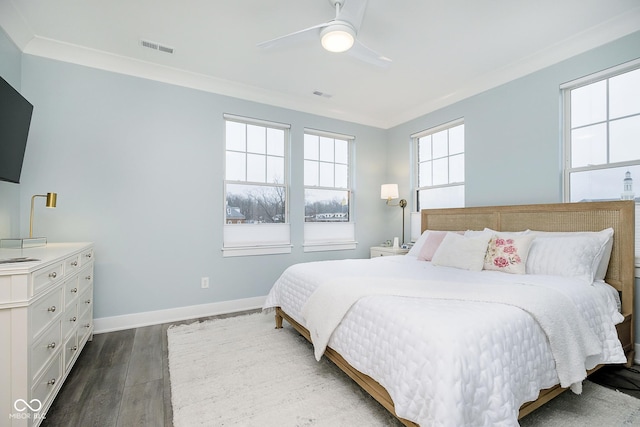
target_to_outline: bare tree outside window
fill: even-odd
[[[230,217],[237,212],[242,215],[242,220],[234,223],[281,223],[286,221],[285,212],[286,192],[284,187],[280,186],[271,187],[265,186],[258,186],[235,184],[228,184],[226,201],[227,207],[227,224],[234,219]],[[229,211],[229,208],[238,209],[234,211]]]

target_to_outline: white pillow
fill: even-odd
[[[518,236],[523,235],[527,235],[533,233],[529,229],[521,231],[514,232],[512,231],[498,231],[488,228],[484,228],[484,231],[489,231],[493,233],[494,234],[500,234],[504,236],[511,235]]]
[[[407,255],[418,256],[422,247],[424,244],[428,236],[429,232],[429,230],[425,230],[413,245],[407,254]]]
[[[604,280],[610,259],[613,245],[613,237],[614,231],[611,227],[598,232],[555,232],[535,231],[531,231],[532,234],[541,237],[555,237],[578,236],[592,236],[598,239],[602,242],[601,250],[593,261],[597,263],[594,271],[593,280]]]
[[[600,272],[600,263],[603,259],[613,232],[612,228],[596,233],[538,233],[531,246],[526,263],[526,273],[531,274],[541,274],[584,278],[588,283],[592,283]]]
[[[490,233],[484,233],[478,236],[470,237],[454,233],[447,233],[442,242],[434,254],[432,260],[432,265],[444,266],[476,271],[481,271],[483,267],[485,254],[487,250],[488,242],[491,237]]]
[[[485,236],[486,235],[490,238],[495,232],[490,229],[486,228],[483,230],[467,230],[464,232],[464,236],[469,237]]]
[[[429,233],[432,232],[440,233],[443,231],[431,230],[425,230],[421,235],[416,241],[407,254],[418,257],[421,251],[429,237]],[[463,232],[461,232],[455,232],[459,234]]]

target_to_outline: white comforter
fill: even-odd
[[[559,382],[548,340],[537,322],[522,309],[510,305],[471,301],[374,295],[362,298],[351,307],[331,336],[328,345],[339,353],[355,368],[377,380],[391,395],[398,415],[424,426],[516,426],[519,406],[537,398],[539,390],[553,386]],[[409,256],[357,260],[328,261],[295,265],[286,270],[269,293],[264,308],[280,306],[297,321],[306,327],[301,309],[320,284],[343,277],[364,277],[398,279],[428,279],[439,281],[495,283],[524,282],[557,290],[571,299],[601,344],[603,352],[595,358],[595,363],[622,363],[626,361],[615,331],[615,324],[622,320],[618,307],[617,293],[609,286],[600,282],[589,285],[576,280],[549,276],[515,275],[489,271],[475,272],[433,266]]]

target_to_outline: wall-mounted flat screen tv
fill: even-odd
[[[0,180],[19,184],[27,141],[33,108],[32,104],[28,102],[25,98],[6,81],[0,76]]]

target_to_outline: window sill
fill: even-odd
[[[355,250],[357,246],[357,241],[349,241],[347,242],[328,242],[308,243],[304,244],[303,247],[304,252],[317,252],[326,251],[349,250]]]
[[[292,251],[292,245],[286,245],[260,246],[231,247],[222,247],[223,257],[231,257],[250,256],[263,255],[286,254],[290,254]]]

